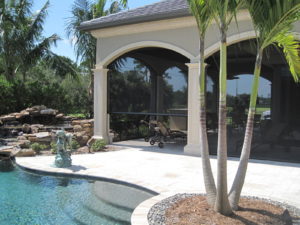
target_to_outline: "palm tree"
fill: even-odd
[[[190,9],[196,20],[199,34],[200,54],[200,63],[199,67],[200,79],[200,145],[201,151],[202,165],[205,187],[207,195],[207,201],[212,207],[215,203],[216,195],[216,187],[211,167],[209,155],[208,142],[206,128],[206,102],[205,98],[206,92],[205,61],[204,63],[205,38],[206,32],[211,23],[213,18],[213,14],[205,0],[188,0],[189,5]]]
[[[218,151],[217,186],[217,192],[215,204],[214,208],[218,212],[224,215],[230,215],[232,212],[229,202],[228,198],[227,185],[227,128],[226,111],[227,67],[227,34],[228,28],[233,19],[242,2],[239,0],[209,0],[208,3],[213,11],[215,21],[220,31],[221,38],[220,43],[220,60],[219,83],[219,114],[218,137]]]
[[[263,54],[265,48],[271,45],[277,45],[282,48],[286,59],[289,65],[290,69],[295,81],[299,81],[300,75],[300,67],[299,42],[292,30],[292,24],[300,19],[300,0],[263,0],[265,1],[257,0],[245,0],[251,16],[257,36],[257,56],[255,65],[251,96],[248,115],[247,123],[240,161],[237,173],[234,180],[229,196],[231,205],[233,209],[237,209],[246,174],[249,156],[250,154],[253,129],[254,117],[260,77]]]
[[[77,58],[86,68],[88,72],[90,79],[89,92],[90,106],[92,106],[93,98],[93,73],[92,69],[95,67],[96,61],[96,44],[97,40],[89,33],[80,30],[79,27],[82,22],[105,16],[109,14],[117,12],[121,10],[121,6],[119,5],[118,1],[114,1],[109,8],[109,10],[105,10],[105,6],[108,0],[98,0],[97,3],[92,3],[88,0],[76,0],[73,5],[72,11],[72,17],[68,18],[66,28],[67,34],[69,38],[73,38],[75,53]],[[91,107],[90,111],[91,117],[93,111],[93,107]],[[124,4],[128,2],[123,0],[122,3]]]
[[[49,6],[48,0],[43,7],[36,14],[32,14],[30,10],[33,1],[27,0],[8,0],[6,1],[1,1],[0,8],[1,13],[0,20],[0,54],[3,59],[4,73],[7,79],[11,81],[15,78],[16,73],[19,71],[23,74],[23,79],[26,80],[26,73],[32,65],[34,65],[42,58],[51,54],[50,47],[60,38],[55,34],[54,34],[46,38],[42,37],[43,24],[47,15],[47,10]]]

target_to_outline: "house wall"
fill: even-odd
[[[189,93],[188,122],[189,120],[188,131],[188,144],[186,152],[192,154],[198,154],[199,145],[198,141],[199,131],[193,122],[199,120],[199,100],[196,96],[199,89],[198,85],[199,75],[198,71],[199,67],[199,39],[195,19],[192,17],[185,17],[181,18],[149,22],[95,30],[91,32],[97,39],[97,62],[95,72],[95,101],[94,105],[95,117],[95,136],[102,138],[107,139],[109,130],[107,122],[106,106],[107,104],[106,94],[107,90],[107,72],[106,67],[117,58],[126,53],[139,48],[153,47],[157,47],[169,49],[186,56],[192,62],[188,65],[189,71],[189,83],[188,87]],[[228,45],[256,37],[253,27],[249,14],[245,11],[240,11],[237,16],[239,22],[233,21],[228,30]],[[216,24],[212,24],[207,32],[205,56],[208,57],[219,50],[219,31]],[[295,31],[300,33],[300,21],[295,25]],[[275,101],[272,103],[278,105]]]
[[[138,48],[149,47],[160,47],[170,49],[182,54],[189,58],[194,63],[199,57],[199,38],[195,21],[192,17],[176,19],[186,21],[183,28],[181,23],[178,27],[172,27],[170,24],[170,29],[166,26],[165,22],[159,21],[155,22],[151,22],[151,27],[147,27],[149,23],[138,24],[134,25],[128,25],[128,30],[120,31],[116,34],[118,27],[111,29],[105,29],[92,32],[97,38],[97,66],[106,66],[118,57],[125,53]],[[253,30],[253,26],[249,16],[245,11],[239,14],[239,21],[237,24],[234,20],[228,29],[228,45],[232,44],[255,37],[255,33]],[[206,49],[205,54],[207,57],[219,50],[219,31],[215,23],[208,30],[205,45]],[[300,33],[300,21],[295,26],[295,32]],[[177,21],[169,20],[167,24],[179,22]],[[134,32],[130,32],[131,29]]]
[[[199,53],[199,38],[195,21],[193,17],[186,17],[173,20],[152,22],[105,29],[94,31],[91,33],[98,38],[97,47],[97,65],[102,67],[107,65],[119,56],[127,52],[138,48],[149,47],[161,47],[170,49],[182,54],[189,58],[193,62],[198,61]],[[253,27],[249,15],[244,10],[238,15],[239,21],[237,24],[234,20],[228,29],[228,44],[236,43],[236,42],[254,37]],[[218,51],[219,46],[219,31],[216,24],[212,24],[208,31],[206,41],[206,57]],[[176,26],[172,25],[173,23],[178,25]]]

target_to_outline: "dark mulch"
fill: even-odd
[[[224,216],[216,212],[208,205],[204,196],[196,196],[192,197],[186,198],[179,201],[166,211],[166,225],[228,225],[290,225],[294,224],[293,221],[300,220],[300,218],[290,214],[290,212],[286,209],[268,202],[260,200],[250,199],[245,198],[241,199],[239,206],[241,206],[239,210],[234,212],[230,217]]]

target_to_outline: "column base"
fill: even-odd
[[[200,145],[201,144],[189,144],[185,146],[184,149],[184,154],[192,156],[201,156]]]
[[[102,139],[106,141],[106,143],[110,144],[109,143],[109,137],[107,136],[94,135],[91,139],[94,141],[95,140],[101,140]]]

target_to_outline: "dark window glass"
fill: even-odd
[[[236,76],[231,80],[227,80],[227,95],[228,117],[228,124],[235,128],[244,128],[246,124],[247,115],[249,106],[250,98],[251,87],[253,79],[253,75],[245,74]],[[255,118],[255,125],[257,128],[260,124],[261,120],[271,119],[271,82],[266,79],[261,77],[260,82],[256,111]]]
[[[151,86],[150,71],[144,64],[139,61],[129,57],[127,57],[120,60],[113,64],[111,69],[109,73],[109,112],[149,112],[150,106],[151,90]]]
[[[158,84],[157,105],[158,112],[167,113],[172,113],[187,114],[187,86],[188,78],[186,72],[183,71],[176,67],[172,67],[165,71],[162,77],[158,77],[157,80]]]

